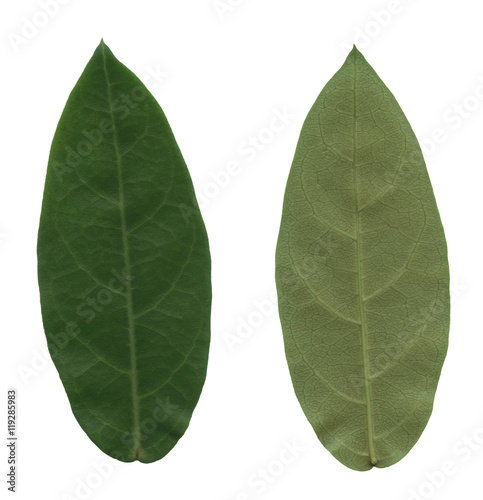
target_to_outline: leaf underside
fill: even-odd
[[[43,321],[50,351],[78,422],[94,443],[106,453],[122,461],[152,462],[165,456],[185,432],[205,381],[210,335],[211,282],[208,240],[187,168],[163,111],[139,79],[115,58],[102,41],[69,97],[56,131],[49,159],[38,238],[38,272]]]
[[[325,86],[306,118],[297,147],[286,190],[276,257],[276,276],[280,313],[287,359],[295,391],[303,410],[321,442],[343,465],[356,470],[390,466],[404,457],[418,440],[431,414],[434,396],[447,348],[449,325],[449,275],[445,237],[428,175],[418,142],[397,101],[355,46],[343,66]]]

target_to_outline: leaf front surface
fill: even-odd
[[[166,455],[185,432],[205,381],[210,337],[211,265],[207,236],[187,168],[163,111],[139,79],[118,60],[102,41],[69,97],[56,131],[49,159],[38,238],[38,273],[43,321],[49,349],[78,422],[90,438],[102,451],[122,461],[154,462]]]
[[[394,97],[355,46],[343,66],[325,86],[306,118],[297,147],[286,190],[276,257],[276,276],[280,313],[287,359],[295,391],[303,410],[321,442],[345,466],[357,470],[391,466],[405,456],[419,438],[430,416],[438,380],[447,349],[449,326],[449,275],[445,237],[428,175],[418,142],[407,120]]]

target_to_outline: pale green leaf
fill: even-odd
[[[321,91],[304,124],[287,184],[276,259],[276,277],[286,354],[296,394],[307,417],[324,446],[343,464],[357,470],[391,466],[405,456],[419,438],[431,414],[434,396],[447,347],[449,324],[449,276],[445,238],[429,178],[417,139],[394,97],[355,46],[343,66]]]

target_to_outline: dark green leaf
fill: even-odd
[[[38,267],[43,321],[50,351],[78,422],[94,443],[106,453],[123,461],[153,462],[167,454],[185,432],[204,383],[208,359],[211,297],[210,258],[207,237],[188,171],[164,113],[140,80],[115,58],[102,41],[69,97],[52,144],[45,187],[38,241]]]
[[[304,124],[287,184],[276,261],[276,273],[280,312],[287,358],[296,394],[307,417],[322,443],[343,464],[357,470],[391,466],[405,456],[418,439],[430,416],[435,392],[447,347],[449,324],[449,277],[445,237],[425,165],[416,137],[394,97],[355,46],[344,64],[319,95]]]

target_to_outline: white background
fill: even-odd
[[[343,499],[379,500],[481,498],[483,457],[483,381],[481,205],[483,122],[483,62],[482,5],[478,0],[352,0],[324,1],[308,0],[222,0],[218,12],[211,0],[89,0],[53,1],[47,19],[37,0],[4,2],[1,18],[2,167],[0,173],[0,268],[2,352],[2,409],[6,407],[6,389],[14,386],[19,392],[19,452],[18,499],[149,498],[230,500]],[[409,455],[391,468],[360,473],[344,468],[318,441],[295,398],[284,355],[282,333],[274,303],[274,255],[285,185],[302,122],[322,87],[341,65],[354,41],[397,98],[426,151],[427,163],[448,240],[452,278],[452,319],[450,345],[429,425]],[[74,419],[55,368],[45,352],[36,275],[36,236],[50,143],[66,99],[102,37],[117,57],[141,78],[163,106],[191,172],[209,233],[213,264],[212,342],[207,380],[187,433],[165,459],[149,465],[111,461],[91,443]],[[253,158],[240,149],[249,136],[263,135],[276,109],[294,115]],[[241,172],[222,188],[211,179],[232,161],[239,163]],[[300,449],[292,463],[280,466],[279,456],[294,440]],[[256,325],[230,350],[226,338],[235,338],[241,322]],[[21,41],[27,22],[46,23]],[[2,446],[0,471],[6,471],[7,448]],[[0,419],[1,435],[6,434],[6,415]],[[1,492],[7,494],[6,479],[2,472]],[[269,470],[268,480],[259,479],[263,469]],[[95,472],[100,466],[106,478]]]

